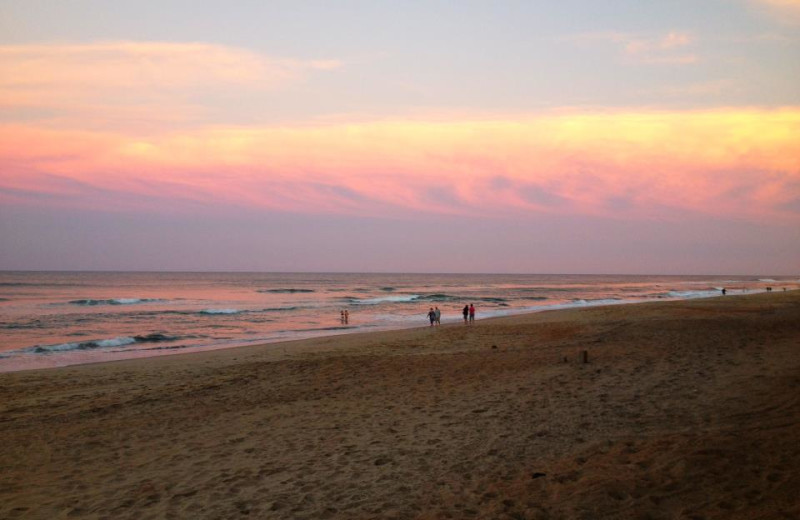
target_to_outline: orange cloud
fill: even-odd
[[[136,42],[123,41],[82,44],[16,45],[0,45],[0,106],[6,109],[44,111],[57,123],[64,117],[81,121],[85,127],[89,119],[160,122],[190,120],[205,109],[203,100],[215,92],[229,93],[231,88],[261,92],[278,90],[287,87],[313,71],[326,71],[342,66],[337,60],[301,60],[273,58],[240,48],[203,43]]]
[[[149,87],[182,88],[210,83],[257,83],[261,86],[279,83],[295,77],[301,72],[314,69],[327,70],[341,66],[336,60],[310,60],[306,61],[269,58],[254,52],[239,48],[203,43],[140,42],[123,41],[99,43],[63,45],[0,45],[0,83],[3,87],[26,86],[46,86],[94,88],[127,88],[136,89]]]
[[[500,216],[552,213],[654,218],[679,218],[685,211],[735,218],[800,220],[800,108],[780,110],[741,109],[673,112],[660,111],[564,112],[513,118],[433,120],[393,120],[308,126],[211,128],[142,138],[94,133],[45,130],[13,126],[0,127],[0,189],[7,201],[31,204],[47,203],[85,205],[110,209],[116,206],[114,193],[137,194],[142,201],[168,199],[178,208],[183,202],[234,205],[290,211],[381,216],[436,213]]]
[[[698,62],[699,58],[693,53],[687,52],[682,48],[690,46],[694,39],[686,32],[672,31],[662,36],[643,36],[634,34],[618,32],[605,32],[581,34],[568,38],[574,42],[580,43],[587,42],[610,42],[623,50],[623,59],[629,63],[656,64],[690,64]]]
[[[800,23],[800,0],[750,0],[755,4],[763,7],[778,20],[783,23],[792,24],[796,24]]]

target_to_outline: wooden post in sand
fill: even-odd
[[[584,350],[583,352],[582,350],[581,357],[582,363],[588,363],[588,351]]]

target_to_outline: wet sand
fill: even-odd
[[[308,519],[414,518],[553,519],[633,518],[746,519],[800,518],[800,290],[688,301],[563,310],[439,327],[344,336],[203,353],[0,375],[0,518],[50,519],[61,518],[265,518]]]

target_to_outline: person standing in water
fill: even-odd
[[[433,308],[430,308],[428,315],[427,315],[430,321],[430,325],[432,328],[435,324],[436,316],[435,312]]]
[[[437,305],[434,310],[435,314],[435,321],[437,326],[441,324],[441,320],[440,322],[441,316],[441,312]]]
[[[468,322],[469,310],[469,306],[467,305],[466,304],[462,311],[464,322],[466,325]]]
[[[475,318],[475,308],[473,304],[470,304],[469,307],[469,320],[470,322],[474,322]]]

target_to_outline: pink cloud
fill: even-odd
[[[126,207],[136,206],[129,194],[139,195],[143,206],[150,200],[171,200],[174,206],[195,209],[197,204],[242,206],[294,212],[383,216],[435,214],[501,216],[540,214],[573,214],[636,218],[678,218],[684,212],[750,219],[799,220],[791,205],[800,197],[800,109],[789,108],[781,110],[736,109],[703,111],[665,111],[567,112],[490,119],[404,120],[341,123],[313,126],[210,128],[143,138],[118,134],[46,130],[17,126],[0,127],[0,191],[14,194],[13,203],[42,204],[40,200],[19,193],[47,192],[49,204],[88,205],[112,210],[115,206],[115,194],[125,194]]]
[[[779,22],[787,24],[800,24],[800,0],[751,0],[752,3],[763,8]]]
[[[605,32],[581,34],[571,37],[570,40],[578,43],[589,42],[609,42],[621,49],[624,61],[628,63],[651,64],[672,64],[676,65],[697,63],[701,59],[694,53],[688,52],[683,48],[691,46],[695,39],[687,33],[679,31],[671,31],[663,36],[646,36],[635,34],[619,32]]]

